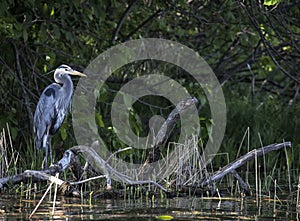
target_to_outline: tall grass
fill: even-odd
[[[300,135],[299,137],[300,121],[298,115],[300,115],[300,104],[295,103],[289,106],[287,101],[282,101],[275,95],[268,94],[252,97],[244,91],[224,89],[227,107],[227,126],[223,142],[218,154],[211,163],[204,171],[199,166],[199,162],[201,150],[201,139],[190,143],[191,156],[188,160],[189,164],[185,163],[182,166],[174,165],[174,175],[169,176],[167,182],[174,182],[176,186],[185,185],[194,185],[204,176],[215,171],[220,168],[249,151],[253,149],[273,143],[283,142],[283,140],[292,142],[293,146],[285,151],[274,152],[262,157],[258,158],[256,165],[254,160],[245,165],[237,171],[252,187],[256,182],[259,194],[270,191],[278,186],[286,185],[290,191],[297,183],[299,175],[300,145]],[[29,137],[23,144],[16,144],[12,141],[9,130],[9,125],[0,132],[0,156],[1,162],[0,169],[1,177],[18,173],[26,169],[40,169],[42,164],[43,154],[41,151],[36,156],[33,138]],[[229,186],[234,183],[234,179],[229,176],[221,181]],[[180,146],[185,144],[178,144],[175,148],[181,148]],[[142,158],[146,157],[142,154]]]
[[[20,154],[16,151],[15,151],[11,137],[9,125],[7,124],[5,129],[4,127],[0,133],[0,177],[8,176],[9,175],[18,173],[18,165]]]
[[[277,185],[287,185],[290,190],[297,182],[299,173],[300,143],[300,138],[299,134],[300,130],[300,104],[295,102],[293,105],[288,105],[288,101],[279,99],[280,97],[275,95],[265,94],[259,95],[255,97],[248,96],[245,91],[240,92],[237,90],[225,90],[225,94],[227,107],[227,126],[225,135],[220,152],[224,152],[228,153],[231,161],[238,157],[237,154],[243,155],[250,150],[273,143],[278,143],[284,141],[291,141],[293,146],[284,151],[274,152],[258,159],[258,165],[263,182],[262,189],[268,189],[267,187],[274,186],[274,180],[277,179]],[[247,166],[248,175],[253,173],[255,166],[253,161]],[[221,166],[216,160],[215,162],[216,167]],[[248,135],[245,137],[245,132]]]
[[[41,169],[42,161],[43,158],[41,153],[37,155],[35,152],[32,140],[29,138],[23,143],[16,147],[17,144],[14,143],[12,139],[10,127],[7,122],[5,129],[4,127],[0,132],[0,178],[12,176],[23,172],[28,169]],[[5,189],[10,193],[14,193],[21,194],[21,196],[26,196],[31,195],[33,187],[36,189],[37,185],[33,186],[33,183],[30,182],[26,184],[22,183],[18,185],[11,186]]]

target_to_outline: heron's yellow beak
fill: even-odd
[[[74,70],[70,70],[69,72],[68,70],[68,74],[78,76],[86,77],[88,76],[80,72]]]

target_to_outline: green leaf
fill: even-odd
[[[162,215],[155,217],[160,220],[170,220],[174,219],[174,217],[170,215]]]
[[[59,40],[61,36],[60,28],[55,24],[53,26],[53,31],[56,39]]]
[[[67,133],[66,128],[62,126],[60,130],[60,134],[63,141],[65,141],[67,137]]]
[[[48,69],[47,66],[48,65],[43,65],[43,71],[46,73]]]
[[[42,9],[44,14],[47,14],[48,8],[48,7],[47,3],[44,3],[43,8],[44,9]]]
[[[23,29],[23,38],[25,43],[28,39],[28,34],[26,30],[27,29]]]
[[[54,15],[54,9],[53,6],[50,14],[50,16],[52,16]]]
[[[210,139],[212,139],[212,133],[213,129],[212,131],[213,125],[213,124],[212,120],[210,120],[206,122],[205,123],[207,131],[207,133]]]
[[[272,6],[280,3],[280,0],[265,0],[264,3],[265,6]]]
[[[13,141],[17,136],[18,134],[18,128],[14,127],[11,127],[10,130],[11,136]]]
[[[72,45],[74,42],[74,37],[72,33],[68,31],[67,31],[64,33],[66,38],[69,42],[71,42]]]
[[[104,128],[105,126],[103,119],[101,114],[97,113],[95,115],[96,120],[96,124],[101,127]]]

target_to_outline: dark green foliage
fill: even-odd
[[[15,148],[25,152],[29,149],[33,149],[32,118],[40,93],[53,79],[52,74],[46,73],[64,63],[82,71],[99,54],[114,45],[132,39],[152,37],[173,40],[188,46],[198,52],[210,65],[224,87],[228,108],[228,123],[222,150],[230,153],[230,159],[236,158],[236,152],[231,148],[237,148],[248,126],[252,132],[250,148],[290,139],[294,143],[291,164],[296,169],[300,153],[297,148],[300,141],[298,136],[299,126],[298,120],[299,108],[298,102],[299,80],[299,33],[299,20],[300,8],[291,1],[269,1],[264,5],[260,5],[259,1],[114,1],[72,1],[48,2],[35,0],[25,1],[4,0],[0,4],[0,77],[0,96],[1,102],[0,129],[9,125]],[[137,76],[148,74],[145,70],[157,71],[171,77],[185,87],[191,95],[197,97],[202,106],[199,113],[199,118],[202,128],[201,135],[204,142],[208,139],[211,127],[209,105],[199,85],[179,68],[162,62],[146,61],[123,67],[114,74],[99,91],[96,117],[99,133],[105,137],[105,142],[114,150],[127,146],[119,140],[111,126],[110,115],[111,104],[117,91],[127,82]],[[174,106],[166,99],[148,96],[135,103],[130,113],[131,127],[137,135],[144,136],[149,132],[148,122],[151,116],[159,114],[166,118]],[[56,135],[53,140],[53,146],[62,146],[61,141],[65,144],[57,151],[61,155],[63,150],[75,144],[70,116],[60,129],[60,136]],[[170,139],[176,141],[177,132],[176,128]],[[146,153],[136,153],[139,160]],[[128,158],[127,153],[122,153],[123,159]],[[242,153],[248,151],[243,148]]]

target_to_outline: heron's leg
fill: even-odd
[[[52,155],[51,146],[51,136],[49,135],[50,125],[47,127],[47,131],[46,136],[47,136],[46,141],[46,146],[45,148],[46,152],[44,160],[46,166],[44,167],[47,168],[48,168],[48,155],[49,149],[50,147],[50,151],[51,155],[50,153],[51,160],[52,162],[52,158],[51,153]]]
[[[48,145],[49,145],[47,140],[47,144],[45,148],[46,152],[43,165],[44,168],[48,168]]]
[[[52,147],[51,140],[51,136],[48,137],[49,141],[49,145],[50,159],[50,164],[54,163],[53,162],[52,155]]]

